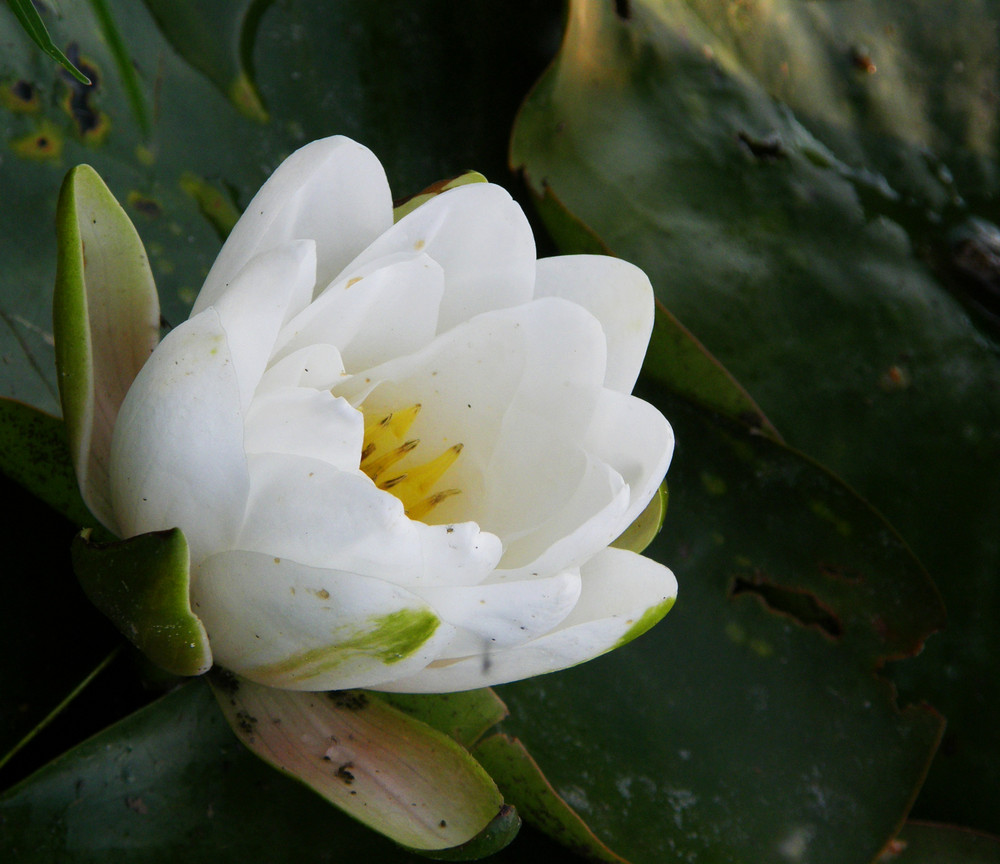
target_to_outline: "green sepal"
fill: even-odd
[[[203,674],[212,666],[212,657],[208,637],[200,619],[191,611],[189,596],[190,555],[187,542],[180,528],[154,532],[107,544],[91,542],[89,529],[82,531],[72,543],[72,556],[75,572],[84,591],[97,608],[111,620],[126,637],[154,663],[173,674],[187,676]]]
[[[498,733],[486,738],[473,750],[473,754],[494,779],[507,801],[515,805],[527,823],[563,846],[576,850],[588,860],[605,864],[628,864],[599,838],[583,819],[556,790],[519,739],[508,734]]]
[[[436,694],[423,694],[383,693],[380,697],[394,707],[444,733],[469,750],[491,729],[509,715],[508,708],[491,687],[476,690]]]
[[[81,164],[68,173],[61,188],[56,217],[58,245],[56,279],[53,303],[53,329],[59,390],[70,453],[84,501],[97,518],[114,533],[117,527],[111,500],[109,470],[112,433],[118,410],[137,374],[159,342],[160,315],[158,297],[143,244],[129,218],[93,167]]]
[[[485,176],[475,171],[469,171],[452,178],[439,181],[427,187],[419,193],[397,202],[393,212],[393,221],[397,222],[411,212],[437,195],[449,190],[472,183],[488,182]]]
[[[664,481],[646,507],[633,523],[616,539],[610,545],[616,548],[641,553],[650,545],[662,528],[668,504],[668,490],[666,481]]]
[[[261,759],[302,783],[346,813],[412,851],[470,858],[493,854],[512,840],[520,821],[504,801],[492,778],[464,747],[442,732],[390,705],[380,694],[357,690],[322,692],[284,690],[264,686],[217,669],[208,678],[225,717],[241,742]]]
[[[511,843],[519,832],[522,821],[515,807],[504,803],[495,817],[478,835],[465,843],[448,849],[438,850],[423,850],[415,849],[410,850],[429,859],[444,861],[471,861],[490,857]]]

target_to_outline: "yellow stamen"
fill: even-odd
[[[410,465],[398,471],[388,471],[418,447],[419,439],[402,440],[420,412],[420,403],[366,422],[360,463],[360,467],[376,484],[378,488],[388,491],[402,501],[407,515],[413,519],[421,519],[445,499],[461,492],[458,488],[431,493],[432,488],[456,461],[463,448],[462,444],[454,445],[433,459],[422,464]]]
[[[385,481],[385,488],[391,488],[393,494],[403,502],[407,510],[427,495],[431,488],[456,461],[462,449],[462,445],[458,444],[450,448],[434,459],[420,465],[409,467],[404,473]]]
[[[388,451],[396,448],[420,412],[422,406],[418,403],[401,411],[397,411],[365,423],[364,434],[364,444],[362,454],[362,469],[365,469],[365,462],[372,458],[376,458]]]
[[[364,453],[360,468],[373,480],[378,484],[378,478],[385,470],[399,461],[419,444],[419,438],[404,442],[398,447],[376,458],[364,458]]]
[[[406,508],[406,515],[411,519],[416,520],[420,520],[445,499],[454,495],[460,494],[461,490],[457,489],[449,489],[434,494],[427,497]]]

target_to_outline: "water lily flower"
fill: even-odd
[[[337,136],[313,142],[291,155],[257,193],[225,243],[187,320],[166,335],[118,397],[95,398],[75,455],[84,498],[102,523],[121,539],[180,527],[190,549],[190,607],[204,625],[215,662],[256,683],[291,690],[362,688],[414,692],[443,692],[483,687],[572,666],[621,645],[655,623],[672,605],[677,586],[669,569],[634,552],[610,546],[656,495],[674,449],[671,427],[657,409],[631,395],[653,325],[653,295],[646,275],[628,263],[604,256],[566,256],[537,260],[531,230],[521,209],[500,186],[473,182],[436,194],[396,222],[385,171],[369,149]]]

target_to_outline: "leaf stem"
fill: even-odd
[[[114,649],[86,676],[33,728],[7,753],[0,758],[0,769],[56,718],[63,711],[71,704],[95,678],[115,660],[122,650],[122,646],[120,645]]]
[[[127,99],[144,136],[149,136],[150,126],[146,103],[131,57],[115,23],[114,18],[106,0],[90,0],[90,5],[117,67]]]

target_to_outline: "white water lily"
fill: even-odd
[[[524,213],[501,187],[475,182],[438,194],[395,223],[384,169],[368,149],[343,137],[316,141],[288,157],[256,195],[221,250],[188,320],[166,335],[130,385],[113,426],[106,465],[91,452],[92,473],[79,469],[86,503],[121,538],[179,526],[190,547],[192,609],[205,625],[215,663],[266,686],[303,690],[362,688],[439,693],[491,685],[568,667],[608,651],[650,627],[673,603],[677,585],[669,569],[634,552],[609,547],[655,496],[674,449],[671,427],[656,409],[631,395],[651,332],[654,297],[645,274],[623,261],[598,255],[538,259]]]

